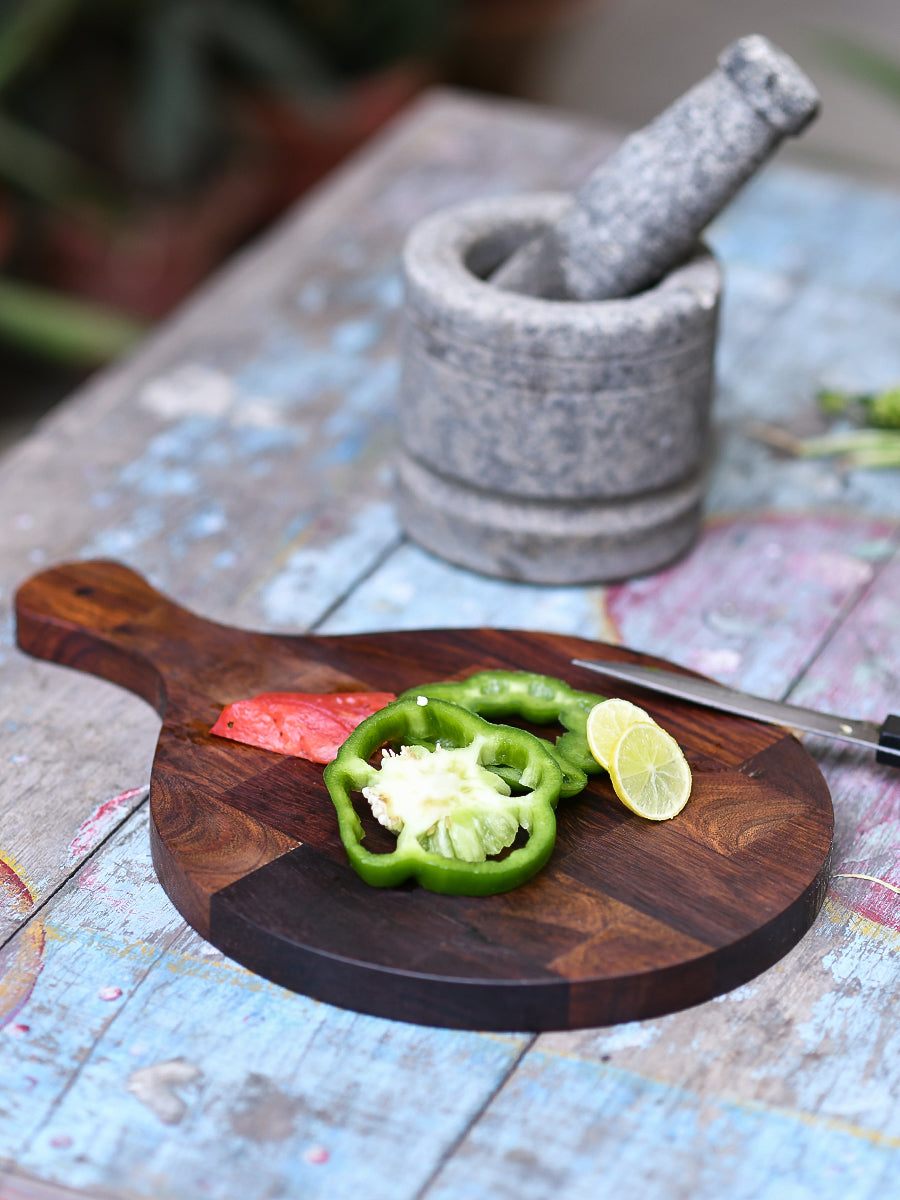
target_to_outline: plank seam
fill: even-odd
[[[784,693],[782,699],[788,699],[846,624],[853,611],[870,595],[883,574],[900,556],[900,527],[891,539],[893,550],[880,563],[873,565],[872,577],[854,591],[837,611],[824,635],[820,638],[796,673],[793,680]]]
[[[398,534],[375,558],[364,571],[345,587],[325,609],[323,613],[309,626],[309,633],[316,633],[345,602],[350,599],[354,592],[378,571],[402,546],[408,540],[404,534]]]
[[[54,900],[68,883],[76,877],[82,870],[107,844],[149,801],[149,785],[147,794],[127,813],[104,834],[88,853],[75,864],[71,870],[64,874],[53,888],[34,907],[22,921],[10,930],[7,936],[0,938],[0,952]]]
[[[465,1140],[486,1113],[518,1068],[525,1056],[533,1047],[538,1039],[538,1034],[527,1035],[527,1037],[519,1053],[476,1111],[467,1125],[451,1143],[412,1200],[427,1200],[427,1196],[444,1168],[456,1154]]]
[[[43,1116],[23,1141],[21,1150],[23,1156],[31,1150],[36,1140],[51,1121],[86,1069],[98,1052],[101,1044],[106,1038],[111,1028],[128,1010],[128,1001],[132,1000],[156,966],[165,956],[173,943],[182,932],[180,928],[176,928],[159,948],[159,952],[148,962],[146,968],[129,990],[125,1003],[117,1007],[107,1023],[98,1033],[92,1044],[89,1052],[77,1062],[61,1090],[55,1095],[45,1111]]]

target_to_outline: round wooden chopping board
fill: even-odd
[[[748,980],[777,961],[805,934],[824,899],[834,819],[828,789],[813,759],[788,731],[630,689],[570,665],[575,656],[662,663],[622,648],[555,634],[481,629],[377,633],[338,637],[296,637],[259,634],[210,623],[167,600],[126,567],[102,561],[57,567],[26,582],[17,595],[18,643],[30,653],[111,679],[145,698],[164,717],[150,782],[154,863],[161,882],[186,919],[224,953],[279,984],[335,1004],[380,1016],[429,1024],[497,1030],[539,1030],[583,1027],[654,1016],[707,1000]],[[559,803],[557,841],[550,863],[528,884],[502,895],[479,898],[441,896],[414,886],[374,890],[349,867],[319,765],[212,737],[208,731],[225,704],[265,691],[400,690],[497,666],[559,676],[576,688],[633,698],[680,741],[693,771],[693,795],[683,812],[669,822],[651,823],[623,809],[604,774],[593,777],[584,793]]]

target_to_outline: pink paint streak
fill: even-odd
[[[5,908],[12,915],[19,917],[27,916],[34,903],[34,897],[31,891],[11,865],[0,856],[0,915]]]
[[[610,640],[677,660],[680,664],[711,673],[724,682],[741,684],[746,663],[773,661],[787,683],[804,665],[807,646],[818,643],[831,627],[837,613],[872,579],[873,569],[864,547],[893,535],[889,522],[873,518],[846,518],[772,513],[763,518],[734,516],[708,522],[694,551],[667,570],[608,588],[604,596],[604,617]]]
[[[133,806],[132,802],[147,795],[148,788],[144,786],[126,790],[118,795],[101,803],[94,811],[79,827],[69,847],[68,854],[68,863],[73,863],[91,852],[115,826],[122,816]]]
[[[42,970],[46,931],[40,921],[31,921],[23,926],[17,935],[0,952],[0,1028],[9,1027],[31,996],[38,976]],[[16,921],[27,918],[34,907],[35,898],[31,890],[10,863],[0,856],[0,916]],[[13,1024],[10,1032],[15,1036],[23,1036],[30,1030],[26,1024]]]
[[[840,903],[861,916],[875,923],[900,932],[900,896],[894,889],[900,887],[900,870],[895,869],[884,872],[873,871],[859,864],[848,864],[841,867],[832,878],[830,890]],[[868,879],[853,878],[854,875],[867,875],[873,877]],[[884,880],[879,883],[872,880]]]

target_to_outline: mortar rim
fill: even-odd
[[[440,313],[442,320],[462,319],[467,323],[529,329],[550,333],[562,329],[572,334],[623,336],[632,331],[642,333],[662,320],[669,321],[702,313],[716,314],[723,283],[721,265],[712,250],[700,240],[693,255],[651,287],[628,297],[590,301],[539,298],[501,289],[475,274],[464,261],[478,244],[514,224],[524,226],[523,239],[559,218],[572,201],[568,193],[548,191],[480,198],[451,205],[420,220],[407,236],[402,255],[408,308],[425,307]]]

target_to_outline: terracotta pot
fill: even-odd
[[[572,25],[600,6],[605,0],[463,0],[459,23],[460,27],[451,69],[453,81],[464,87],[504,94],[518,95],[527,90],[534,57],[540,50],[546,36],[556,30]]]
[[[375,76],[358,81],[335,102],[304,115],[272,94],[258,94],[245,101],[245,111],[258,136],[269,151],[271,169],[272,205],[279,211],[329,172],[395,116],[422,90],[438,78],[436,69],[429,63],[410,62],[400,64]]]
[[[463,5],[462,16],[463,26],[469,36],[491,38],[503,38],[535,35],[569,24],[597,8],[600,0],[467,0]]]
[[[250,171],[233,169],[212,182],[205,190],[177,203],[136,206],[127,220],[115,223],[69,214],[56,214],[44,224],[41,234],[38,271],[43,283],[150,320],[161,317],[198,285],[240,240],[252,232],[268,212],[267,178]]]
[[[5,194],[0,190],[0,266],[4,263],[9,255],[12,247],[15,231],[15,220],[13,210]]]

